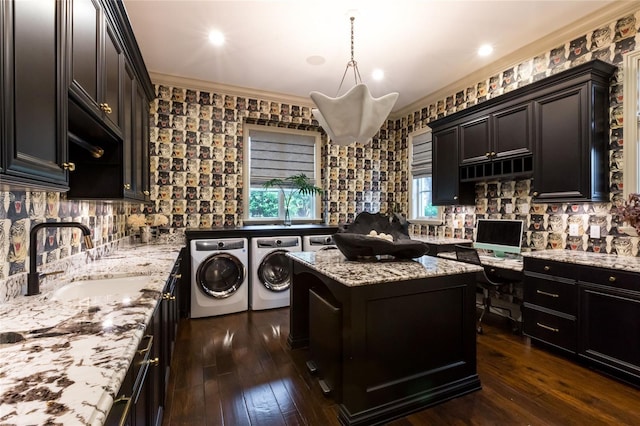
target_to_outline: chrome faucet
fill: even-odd
[[[37,254],[37,231],[43,228],[66,228],[75,227],[80,228],[84,236],[85,248],[89,249],[93,248],[93,243],[91,239],[91,230],[86,226],[80,223],[74,222],[41,222],[31,227],[30,234],[29,259],[29,271],[27,275],[27,296],[36,295],[40,293],[40,278],[47,274],[38,274],[36,258]]]

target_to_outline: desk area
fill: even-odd
[[[475,305],[475,277],[481,267],[431,256],[424,256],[415,260],[379,259],[368,261],[349,261],[337,250],[315,252],[288,253],[292,268],[289,346],[293,349],[307,347],[310,341],[310,330],[325,323],[320,317],[310,315],[310,293],[327,294],[338,319],[336,328],[327,334],[338,341],[338,376],[330,395],[339,404],[339,422],[346,425],[379,424],[480,389],[476,366]]]

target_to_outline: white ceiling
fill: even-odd
[[[537,40],[597,11],[604,13],[614,0],[581,0],[563,1],[541,0],[480,1],[432,0],[208,0],[194,1],[160,0],[123,0],[148,70],[152,72],[292,96],[307,98],[312,89],[335,97],[350,55],[350,16],[355,13],[355,56],[361,76],[376,98],[394,90],[401,94],[393,111],[401,109],[510,54]],[[221,49],[207,42],[208,32],[214,28],[225,32],[227,43]],[[492,43],[496,50],[486,59],[475,54],[481,43]],[[373,68],[383,68],[386,78],[379,83],[370,78]],[[341,95],[355,83],[352,71],[346,76]],[[320,55],[325,61],[320,65],[312,65],[308,59]]]

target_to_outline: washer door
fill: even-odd
[[[217,253],[206,258],[198,267],[196,274],[196,284],[205,294],[217,299],[221,299],[226,298],[234,294],[241,286],[245,280],[246,273],[246,269],[242,262],[235,256],[225,253]]]
[[[287,290],[289,288],[291,280],[291,271],[289,265],[289,260],[286,255],[287,250],[275,250],[266,255],[260,264],[257,272],[260,282],[268,289],[275,292],[279,292]]]

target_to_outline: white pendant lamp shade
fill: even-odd
[[[312,110],[313,115],[330,138],[332,143],[340,145],[349,145],[354,142],[365,144],[378,132],[397,100],[399,93],[391,93],[379,98],[374,98],[365,84],[361,83],[356,85],[343,95],[334,99],[319,92],[312,91],[309,95],[318,108]]]
[[[353,68],[356,85],[343,95],[333,98],[316,91],[310,92],[310,97],[317,107],[311,111],[313,115],[328,135],[332,143],[345,146],[356,142],[364,144],[368,143],[379,130],[391,111],[399,96],[396,92],[388,94],[378,98],[374,98],[366,85],[362,83],[356,61],[354,59],[354,17],[351,17],[351,59],[348,63],[337,93],[339,93],[349,68]]]

